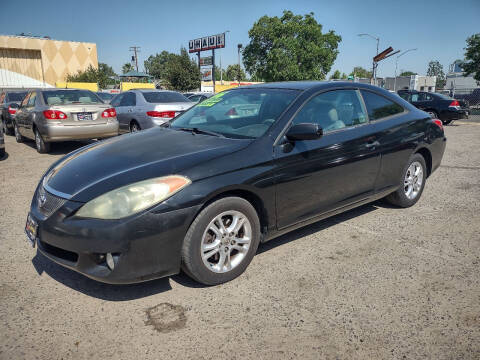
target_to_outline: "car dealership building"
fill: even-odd
[[[96,68],[98,67],[97,48],[95,43],[51,40],[53,39],[25,36],[10,36],[0,35],[0,88],[54,87],[57,82],[63,82],[68,74],[75,74],[86,69],[91,65]]]

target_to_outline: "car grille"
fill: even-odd
[[[56,196],[51,194],[45,190],[42,184],[38,189],[36,198],[37,204],[39,210],[45,217],[49,217],[51,215],[56,211],[63,205],[64,205],[67,200]]]

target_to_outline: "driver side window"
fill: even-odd
[[[302,108],[293,120],[293,124],[306,123],[316,123],[321,127],[325,133],[337,130],[344,128],[362,124],[367,122],[367,117],[357,90],[334,90],[317,95],[310,99]]]

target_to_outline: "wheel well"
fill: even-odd
[[[130,121],[130,125],[129,125],[130,127],[130,129],[135,122],[140,128],[139,122],[137,120],[133,119]]]
[[[427,177],[431,174],[432,166],[432,158],[431,154],[429,150],[425,148],[422,148],[416,151],[416,153],[418,153],[423,156],[423,157],[425,160],[427,168]]]
[[[259,196],[254,193],[247,190],[240,189],[236,190],[229,190],[225,192],[216,195],[207,201],[198,212],[199,213],[206,207],[212,203],[222,198],[233,196],[242,198],[248,201],[255,209],[259,218],[262,233],[265,234],[268,228],[268,214],[266,209],[262,200]]]

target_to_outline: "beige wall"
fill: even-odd
[[[55,86],[56,82],[65,81],[68,74],[73,74],[86,69],[90,64],[97,69],[98,65],[96,43],[62,41],[34,38],[14,36],[0,36],[0,71],[5,70],[23,75],[39,81],[45,81],[48,85]],[[5,86],[10,84],[0,84]]]

